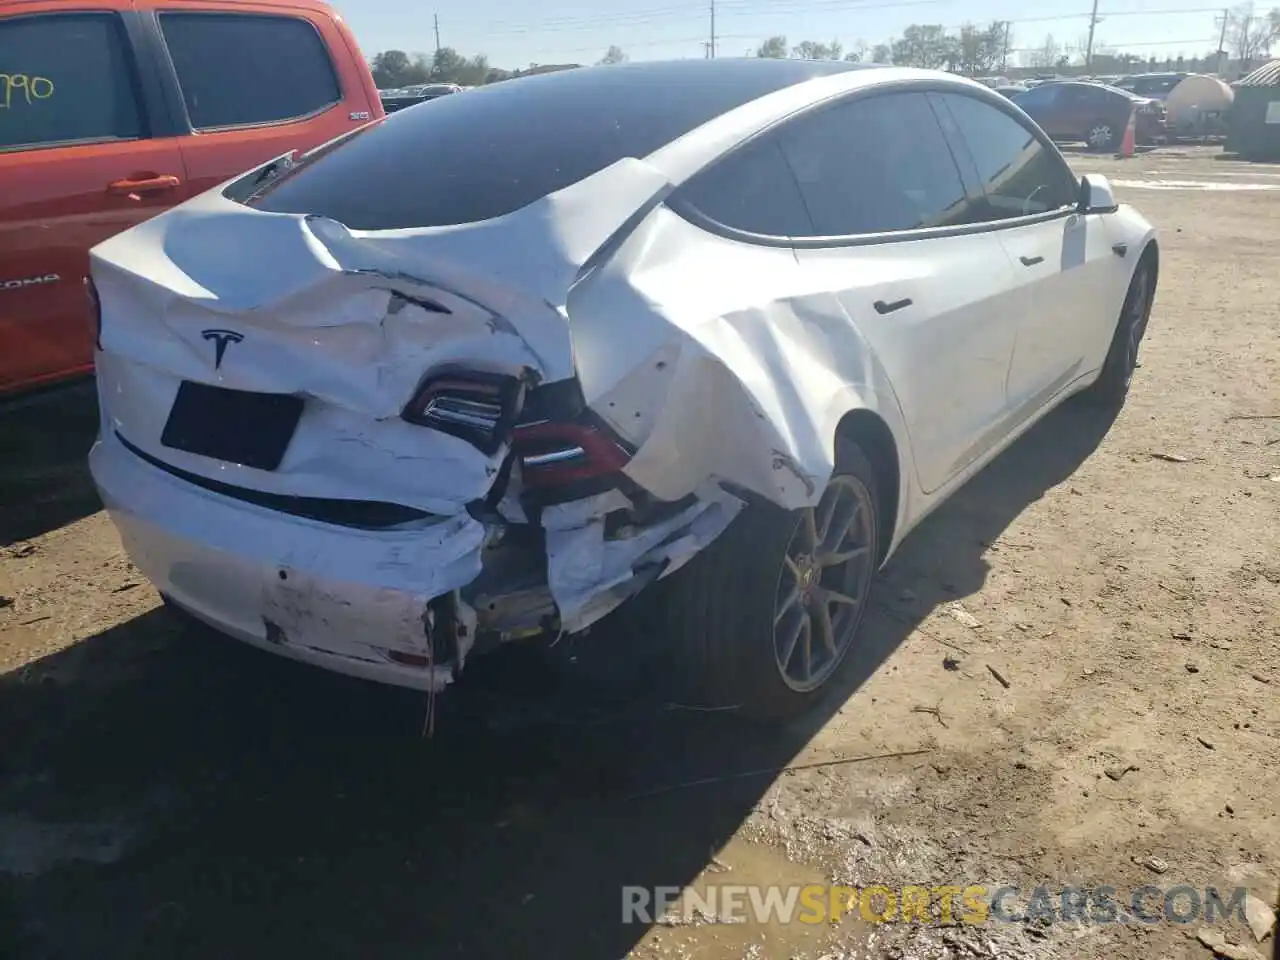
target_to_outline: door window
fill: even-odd
[[[986,203],[979,219],[996,220],[1037,214],[1075,205],[1077,191],[1076,180],[1063,160],[1017,119],[994,106],[972,97],[956,94],[945,94],[939,96],[968,149],[986,197]]]
[[[817,236],[841,236],[895,232],[970,223],[972,213],[956,163],[925,94],[901,93],[858,99],[802,118],[781,129],[779,142],[799,185]]]
[[[121,21],[113,14],[66,14],[0,19],[0,150],[39,147],[71,143],[137,139],[146,135],[137,93],[132,57]]]
[[[1016,96],[1014,102],[1024,109],[1030,110],[1043,109],[1053,105],[1057,99],[1060,89],[1059,85],[1049,84],[1032,88]]]
[[[314,26],[305,20],[289,17],[191,13],[162,13],[159,19],[193,128],[198,130],[279,122],[308,116],[340,101],[342,96],[328,51]]]
[[[1065,104],[1075,112],[1096,110],[1114,102],[1114,96],[1101,87],[1079,84],[1064,88],[1063,97]]]

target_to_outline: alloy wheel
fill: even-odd
[[[784,683],[794,691],[804,693],[818,688],[835,672],[851,645],[860,623],[874,569],[874,509],[868,489],[854,476],[834,475],[816,507],[805,510],[789,545],[779,580],[775,604],[774,641],[776,662]]]
[[[1114,138],[1112,129],[1109,125],[1101,124],[1092,128],[1089,133],[1088,141],[1090,145],[1096,148],[1102,148],[1109,144]]]

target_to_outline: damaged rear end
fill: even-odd
[[[93,474],[130,555],[169,601],[230,635],[293,657],[383,682],[436,690],[448,682],[470,654],[506,639],[584,629],[720,533],[741,504],[719,491],[660,502],[627,478],[625,469],[636,451],[583,402],[566,303],[571,289],[602,251],[660,199],[669,185],[655,170],[625,159],[514,212],[479,222],[399,230],[361,230],[325,216],[267,211],[256,204],[257,171],[103,244],[93,253],[91,289],[99,312],[97,369],[103,425],[91,458]]]

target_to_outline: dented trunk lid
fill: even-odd
[[[530,383],[551,383],[574,376],[574,355],[565,306],[570,288],[597,251],[668,187],[665,177],[638,160],[626,159],[511,214],[474,224],[393,231],[354,231],[335,221],[303,214],[263,213],[213,190],[93,249],[91,269],[102,311],[98,369],[105,425],[142,455],[190,477],[279,496],[386,501],[430,514],[453,515],[491,490],[507,451],[505,445],[485,452],[459,436],[402,420],[401,412],[428,378],[454,370],[523,378]],[[233,447],[261,445],[266,456],[219,457],[219,431]],[[277,464],[266,447],[287,435]]]

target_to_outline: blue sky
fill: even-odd
[[[329,0],[345,15],[367,56],[388,48],[427,53],[434,49],[433,14],[439,14],[441,42],[467,55],[486,53],[494,66],[517,67],[531,63],[590,62],[599,59],[610,44],[618,44],[633,60],[702,56],[709,31],[709,0],[557,0],[536,12],[537,5],[523,0],[369,0],[367,0]],[[792,44],[804,39],[839,39],[847,48],[859,39],[871,45],[896,35],[910,23],[939,23],[955,28],[966,21],[1013,20],[1013,48],[1040,47],[1049,32],[1064,46],[1074,46],[1088,34],[1089,0],[927,0],[717,0],[718,51],[721,56],[741,55],[772,34],[784,34]],[[1208,0],[1100,0],[1096,43],[1144,54],[1198,56],[1217,46],[1216,10]]]

